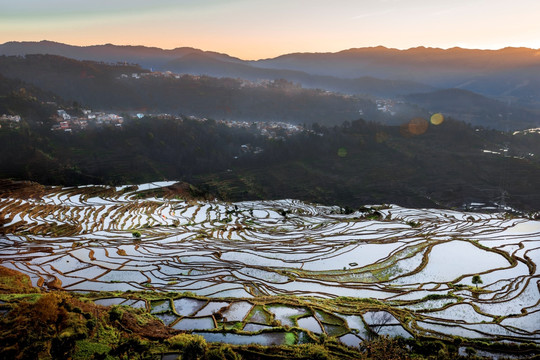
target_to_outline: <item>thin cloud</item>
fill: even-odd
[[[371,17],[376,17],[389,14],[390,13],[395,12],[396,9],[389,9],[382,11],[374,12],[363,14],[356,16],[355,16],[351,19],[361,19]]]

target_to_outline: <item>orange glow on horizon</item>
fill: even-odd
[[[359,2],[355,0],[342,0],[339,7],[324,0],[294,1],[276,0],[272,2],[235,0],[182,1],[158,0],[151,2],[136,0],[95,1],[91,3],[74,2],[68,6],[55,5],[37,0],[4,3],[0,19],[0,43],[11,41],[34,41],[47,40],[82,46],[101,44],[138,45],[168,49],[187,47],[224,53],[247,60],[264,59],[295,52],[336,52],[353,48],[383,46],[402,50],[421,46],[445,49],[456,47],[471,49],[498,49],[506,47],[524,47],[540,49],[540,26],[536,16],[540,11],[540,2],[533,0],[510,2],[503,0],[491,0],[489,8],[481,1],[458,0],[451,2],[436,2],[424,0]]]
[[[164,41],[149,39],[147,41],[133,40],[128,38],[115,40],[111,39],[107,39],[98,40],[89,37],[85,38],[58,37],[60,38],[45,37],[35,38],[29,37],[25,37],[13,39],[0,39],[0,43],[15,41],[22,42],[38,42],[43,40],[61,43],[74,46],[81,46],[83,47],[110,44],[120,46],[139,46],[159,48],[165,50],[172,50],[177,48],[188,47],[206,51],[212,51],[229,55],[244,60],[257,60],[270,58],[293,53],[333,53],[357,48],[384,47],[388,49],[400,50],[404,51],[423,47],[428,48],[445,50],[454,48],[458,48],[474,50],[500,50],[506,48],[527,48],[539,51],[540,57],[540,47],[522,46],[481,47],[450,46],[446,47],[415,45],[408,47],[403,47],[387,46],[379,44],[370,44],[353,46],[347,45],[343,47],[339,47],[334,44],[325,48],[322,43],[317,47],[304,48],[284,47],[275,47],[265,49],[259,46],[253,46],[236,43],[228,45],[221,42],[180,43],[168,41]]]

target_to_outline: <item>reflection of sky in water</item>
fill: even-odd
[[[539,293],[537,285],[529,271],[539,260],[540,227],[538,222],[521,219],[506,219],[500,214],[463,213],[449,210],[408,209],[397,206],[377,210],[383,215],[380,221],[361,220],[362,213],[341,214],[340,209],[288,200],[237,203],[199,202],[186,203],[180,200],[138,199],[135,192],[116,193],[105,187],[77,189],[51,189],[42,200],[26,200],[0,199],[0,205],[10,218],[24,220],[11,226],[0,242],[0,260],[4,266],[22,271],[30,276],[34,284],[60,284],[65,290],[84,291],[161,290],[183,292],[189,291],[206,296],[248,297],[278,294],[315,295],[329,298],[339,296],[384,299],[415,300],[414,310],[430,309],[436,324],[425,327],[435,330],[435,325],[448,326],[466,310],[471,312],[463,320],[469,323],[489,320],[495,316],[520,315],[501,320],[502,330],[494,326],[491,332],[506,331],[504,326],[522,327],[525,331],[533,331],[536,325]],[[181,316],[197,316],[203,320],[183,319],[174,326],[210,328],[211,315],[230,305],[227,301],[207,301],[190,298],[174,299],[174,310]],[[295,326],[292,316],[307,315],[306,309],[269,305],[268,308],[283,325]],[[243,321],[251,310],[249,301],[236,302],[222,313],[229,322]],[[39,233],[42,225],[51,221],[73,225],[73,233],[58,237]],[[436,302],[422,299],[429,294],[445,295],[453,291],[471,306],[466,308],[454,299]],[[105,305],[120,304],[144,308],[146,303],[136,300],[108,299],[98,301]],[[411,121],[406,130],[410,133],[421,133],[429,125],[425,119]],[[478,273],[482,276],[484,293],[472,295],[471,276]],[[316,318],[309,316],[298,320],[299,325],[322,332]],[[258,313],[248,322],[271,325],[262,313]],[[519,261],[512,262],[489,248],[496,248]],[[141,233],[141,239],[135,242],[131,233],[135,225]],[[173,311],[164,303],[156,307],[154,311]],[[163,320],[167,322],[175,321],[174,315],[167,313]],[[32,215],[20,214],[28,206],[32,206]],[[430,122],[433,126],[441,119],[434,114]],[[348,317],[349,326],[362,327]],[[458,282],[463,288],[454,290],[452,282]],[[339,328],[327,327],[327,331],[339,333]],[[221,221],[230,216],[235,220],[231,223]],[[469,327],[463,331],[473,332],[481,329]],[[286,218],[279,213],[288,210]],[[476,307],[483,315],[476,316]],[[445,310],[437,310],[448,304]]]

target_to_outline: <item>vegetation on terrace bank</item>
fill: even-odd
[[[456,337],[453,341],[442,341],[434,339],[423,339],[409,340],[377,336],[363,342],[359,348],[351,348],[340,343],[336,338],[323,335],[313,338],[306,344],[265,347],[258,345],[233,346],[228,344],[208,343],[200,336],[179,331],[166,326],[159,320],[143,310],[120,306],[109,307],[97,305],[86,296],[59,291],[40,293],[38,289],[28,288],[28,278],[14,271],[0,267],[0,281],[2,288],[0,308],[5,312],[0,318],[0,359],[131,359],[159,359],[164,354],[176,354],[182,359],[218,360],[261,359],[357,359],[361,360],[456,359],[481,359],[474,348],[495,351],[514,351],[520,354],[532,354],[528,359],[538,359],[537,348],[533,344],[513,345],[507,344],[505,349]],[[117,296],[133,296],[155,298],[158,294],[150,293],[113,294]],[[26,284],[26,290],[36,292],[33,294],[19,294],[20,282]],[[458,347],[468,346],[466,356],[458,355]],[[297,302],[302,300],[288,297],[281,300]],[[336,304],[348,300],[340,297]],[[101,295],[93,294],[92,299]],[[272,302],[273,297],[265,300]]]

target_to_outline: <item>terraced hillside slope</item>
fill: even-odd
[[[0,265],[27,274],[35,287],[87,293],[99,305],[127,305],[153,313],[172,329],[193,332],[212,342],[272,345],[299,344],[330,336],[345,345],[356,347],[374,335],[388,335],[414,339],[430,338],[452,342],[458,338],[490,344],[540,344],[540,276],[537,265],[540,261],[540,222],[501,214],[466,213],[448,210],[410,209],[392,205],[367,206],[353,212],[337,207],[322,206],[291,200],[228,203],[167,196],[174,181],[134,186],[109,187],[97,186],[70,188],[33,186],[4,194],[0,201]],[[149,290],[153,293],[124,293]]]

